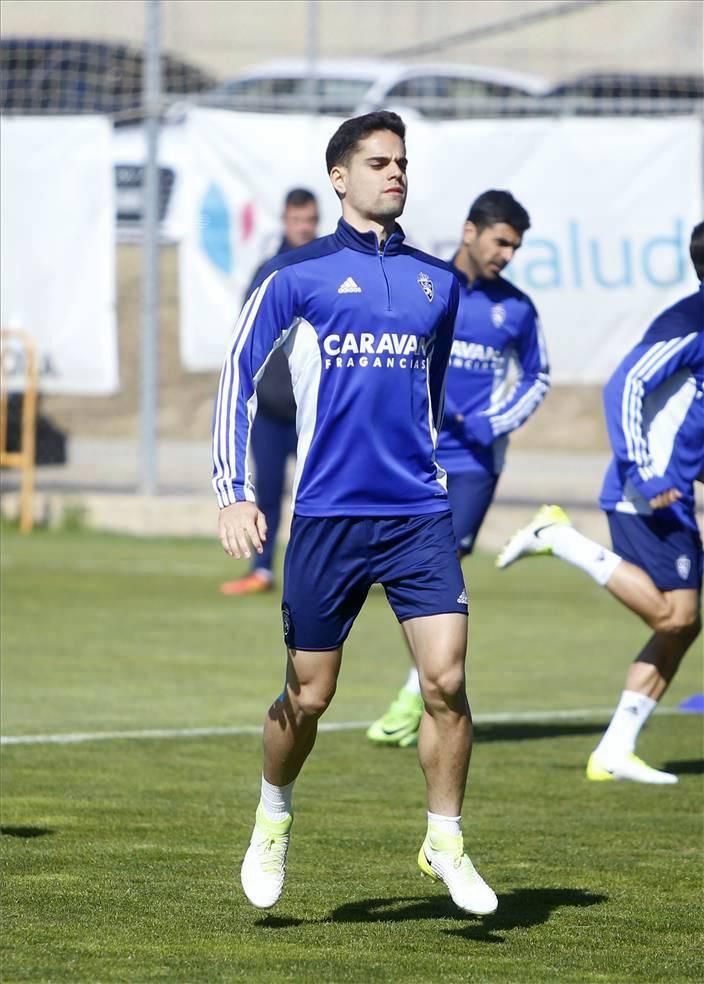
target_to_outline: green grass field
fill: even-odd
[[[501,898],[498,914],[483,920],[459,915],[439,887],[421,879],[414,861],[424,830],[424,787],[414,751],[371,748],[361,729],[323,734],[297,786],[295,823],[286,893],[271,915],[256,911],[245,902],[237,879],[258,796],[260,753],[258,736],[135,738],[68,744],[2,745],[2,981],[101,982],[486,982],[702,981],[702,718],[694,715],[656,714],[638,746],[645,759],[680,773],[680,785],[661,788],[586,782],[583,767],[618,695],[628,661],[647,634],[632,617],[585,577],[552,559],[531,560],[499,574],[488,557],[477,556],[464,565],[472,604],[469,686],[475,716],[589,709],[583,718],[478,724],[465,813],[465,837],[471,856]],[[4,736],[255,726],[283,681],[278,598],[223,599],[217,584],[244,569],[224,556],[216,542],[149,541],[87,533],[36,533],[26,539],[2,527],[2,731]],[[382,593],[374,591],[350,638],[337,697],[325,719],[338,723],[371,720],[397,690],[407,669],[399,635]],[[703,687],[701,647],[696,645],[662,706],[665,710]]]

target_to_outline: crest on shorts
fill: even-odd
[[[495,328],[500,328],[504,323],[506,319],[506,310],[502,304],[495,304],[491,310],[491,321]]]
[[[288,644],[291,631],[291,618],[289,606],[285,604],[282,607],[282,616],[284,639]]]
[[[425,294],[429,302],[432,302],[434,297],[434,286],[432,281],[426,273],[420,272],[417,278],[417,281]]]
[[[676,569],[679,576],[682,580],[686,580],[690,574],[691,568],[691,559],[685,555],[680,555],[676,561]]]

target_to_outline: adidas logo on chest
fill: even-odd
[[[351,276],[344,280],[337,289],[337,294],[362,293],[361,289]]]

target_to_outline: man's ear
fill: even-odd
[[[463,230],[463,241],[464,245],[472,245],[476,240],[479,233],[476,225],[470,221],[466,221]]]
[[[346,192],[347,169],[340,165],[334,165],[330,172],[329,176],[334,189],[339,197],[343,198]]]

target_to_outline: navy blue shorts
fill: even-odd
[[[347,517],[326,518],[294,516],[285,558],[282,609],[285,642],[289,648],[305,650],[334,650],[345,641],[373,583],[381,583],[399,623],[415,617],[447,613],[468,614],[468,601],[460,564],[456,554],[450,511],[444,513],[421,516],[385,518]]]
[[[698,532],[686,527],[670,516],[659,516],[656,510],[651,516],[612,511],[607,513],[614,552],[647,572],[657,587],[662,591],[685,589],[701,590],[703,561],[701,537]]]
[[[447,473],[447,487],[449,502],[452,513],[456,547],[462,557],[470,554],[479,531],[493,498],[499,476],[486,473]]]

